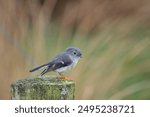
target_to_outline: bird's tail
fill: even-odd
[[[44,64],[42,65],[30,70],[29,72],[33,72],[47,65],[48,64]]]

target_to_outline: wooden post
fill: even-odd
[[[15,81],[15,82],[11,84],[11,99],[14,100],[70,100],[74,99],[75,87],[75,82],[71,80],[62,80],[58,78],[53,78],[48,77],[44,78],[29,78],[21,80]]]

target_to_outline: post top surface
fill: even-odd
[[[48,85],[62,85],[67,84],[65,85],[73,84],[76,82],[72,80],[63,80],[57,77],[52,77],[48,76],[46,77],[42,78],[44,77],[29,77],[25,79],[18,80],[12,83],[12,85],[15,84],[19,84],[17,85],[24,84],[32,84],[32,85],[36,84],[43,85],[41,84]]]

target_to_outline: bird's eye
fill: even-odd
[[[76,52],[74,52],[74,55],[76,55]]]

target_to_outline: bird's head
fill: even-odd
[[[74,47],[70,47],[66,49],[65,52],[66,52],[74,57],[79,58],[83,57],[82,56],[81,50],[78,48]]]

